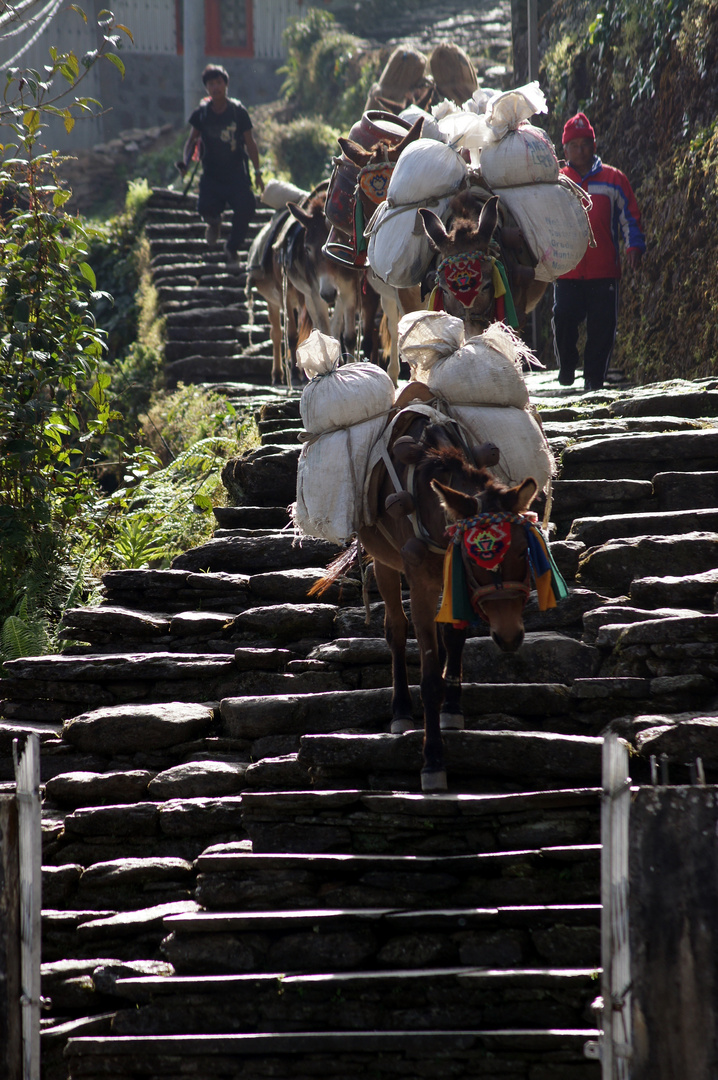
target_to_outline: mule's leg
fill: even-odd
[[[457,629],[451,623],[443,624],[443,638],[446,655],[444,673],[444,700],[440,715],[440,725],[443,730],[462,730],[464,726],[464,717],[461,705],[462,654],[467,635],[467,629]]]
[[[392,674],[393,684],[391,733],[398,734],[418,727],[412,716],[412,704],[409,689],[406,661],[406,645],[408,625],[402,602],[401,574],[396,570],[374,559],[374,570],[376,583],[385,605],[385,618],[384,622],[385,636],[390,649],[392,660]]]
[[[438,792],[447,790],[447,782],[440,722],[440,713],[444,690],[435,618],[442,582],[431,575],[425,563],[417,568],[406,567],[405,574],[410,586],[412,620],[420,652],[421,668],[420,688],[424,712],[424,736],[421,784],[423,792]]]
[[[268,303],[268,313],[270,325],[270,333],[272,344],[273,360],[272,365],[271,380],[272,386],[282,385],[282,365],[281,361],[282,339],[280,317],[280,311],[278,307]]]

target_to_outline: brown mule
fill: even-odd
[[[497,318],[494,282],[494,256],[498,257],[505,267],[517,318],[518,328],[524,325],[527,314],[536,306],[546,290],[547,283],[536,279],[533,268],[535,260],[528,250],[519,229],[504,222],[501,216],[498,196],[480,196],[470,190],[458,194],[450,203],[448,231],[440,218],[428,208],[419,209],[428,236],[439,257],[436,269],[436,280],[442,291],[445,311],[465,321],[467,337],[480,333]]]
[[[393,673],[392,732],[399,733],[414,727],[406,664],[407,619],[402,606],[402,573],[409,586],[412,621],[420,652],[421,668],[420,687],[424,713],[422,791],[444,791],[447,786],[441,727],[463,727],[461,708],[461,659],[467,631],[449,623],[443,624],[440,642],[435,619],[443,585],[447,519],[472,518],[481,513],[518,515],[527,510],[538,489],[532,477],[512,488],[497,482],[482,464],[496,460],[496,447],[480,447],[472,462],[451,425],[430,423],[426,416],[417,416],[406,437],[399,438],[389,452],[400,492],[388,472],[379,489],[380,511],[376,524],[359,529],[359,542],[373,558],[376,582],[385,604],[385,636],[391,652]],[[525,529],[517,522],[511,524],[509,546],[499,571],[476,570],[475,585],[481,594],[480,605],[494,641],[503,652],[518,650],[524,638],[522,612],[528,590],[528,555]]]

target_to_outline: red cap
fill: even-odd
[[[588,119],[584,113],[579,112],[567,121],[564,127],[562,137],[562,143],[564,146],[574,139],[583,138],[590,138],[595,143],[595,132]]]

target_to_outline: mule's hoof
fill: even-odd
[[[465,725],[463,713],[456,713],[440,712],[440,726],[442,730],[463,730]]]
[[[392,720],[390,730],[391,734],[401,734],[412,730],[416,730],[419,726],[413,718],[409,717],[400,717]]]
[[[421,787],[423,793],[429,793],[446,792],[448,788],[447,781],[447,775],[445,770],[436,771],[422,770],[421,775]]]

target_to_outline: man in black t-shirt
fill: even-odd
[[[251,184],[248,159],[252,162],[256,184],[261,194],[264,186],[259,165],[258,149],[252,133],[252,125],[248,112],[241,103],[227,96],[228,75],[224,67],[209,65],[203,70],[202,79],[208,96],[192,114],[189,120],[191,130],[184,148],[182,161],[176,164],[182,176],[186,173],[197,144],[201,139],[202,174],[199,185],[198,212],[207,223],[206,238],[211,245],[217,243],[220,233],[222,211],[228,206],[233,212],[231,231],[225,247],[228,263],[235,268],[239,267],[237,253],[245,238],[255,210],[255,199]]]

